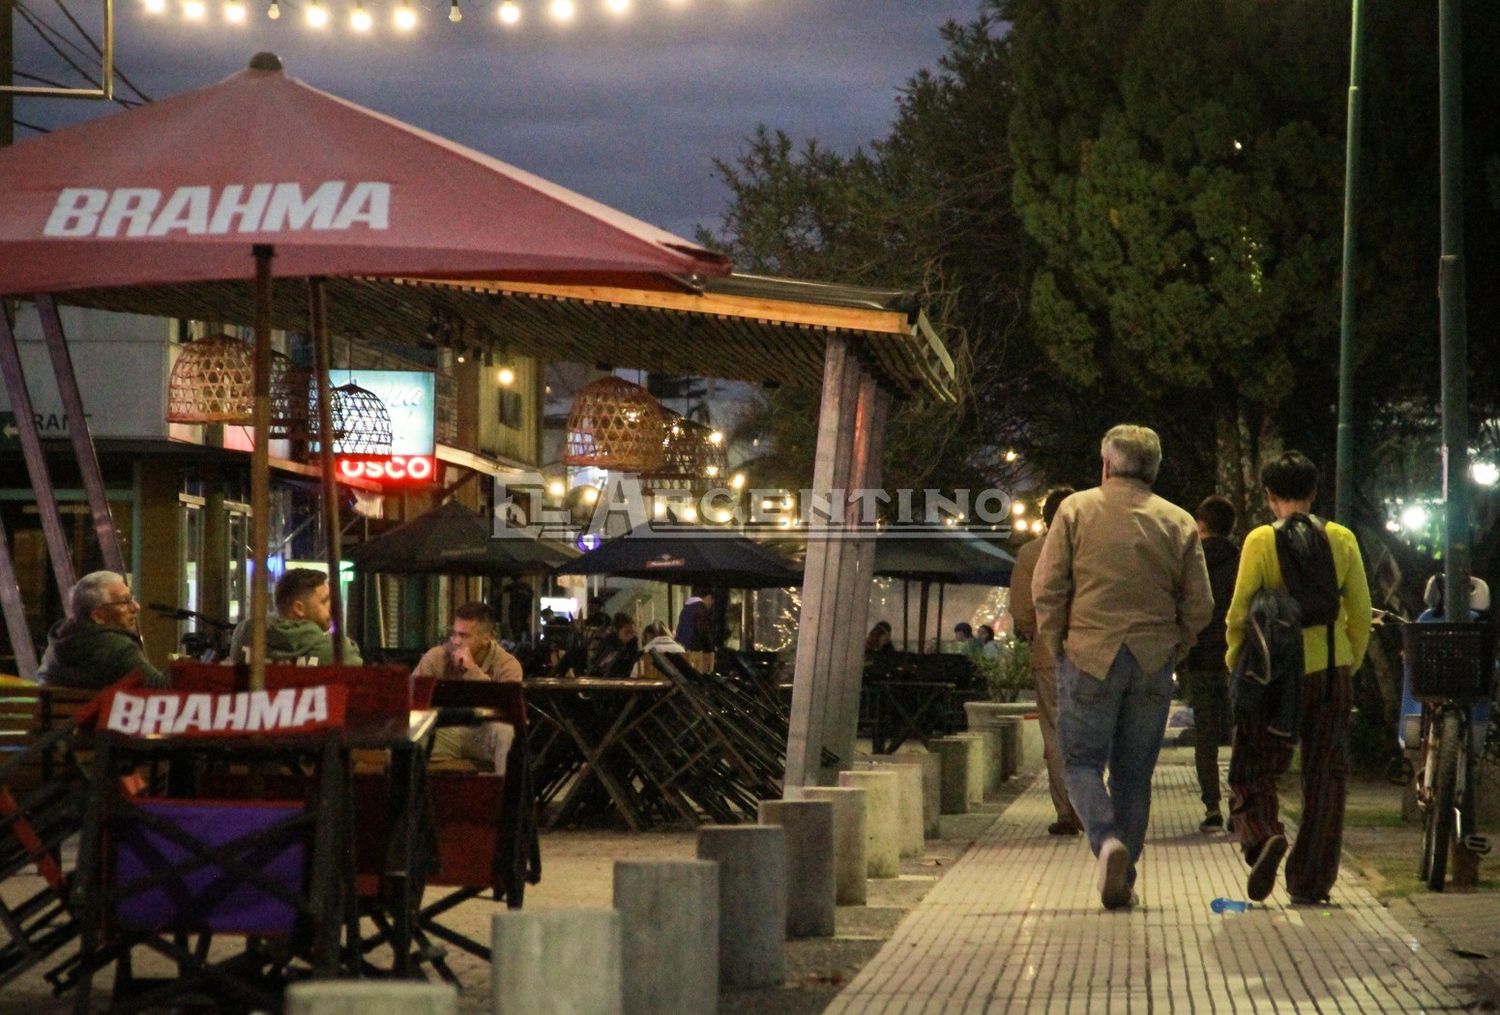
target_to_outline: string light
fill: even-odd
[[[528,13],[544,14],[556,24],[564,25],[584,17],[585,10],[600,17],[623,19],[644,10],[644,6],[629,0],[534,0],[475,0],[481,10],[488,2],[494,2],[496,18],[503,27],[513,28],[521,24]],[[211,3],[221,10],[225,21],[239,26],[251,18],[250,0],[140,0],[143,12],[157,16],[175,8],[189,21],[202,21],[209,16]],[[304,0],[300,8],[294,6],[294,15],[300,9],[309,27],[321,29],[334,24],[341,8],[349,11],[347,27],[355,33],[367,33],[375,27],[374,18],[363,0],[352,0],[347,4],[335,3],[331,0]],[[411,31],[419,26],[421,13],[411,0],[391,4],[392,23],[399,31]],[[463,0],[449,0],[448,21],[455,24],[463,22],[465,13]],[[267,0],[265,14],[269,20],[280,20],[282,13],[280,0]],[[687,7],[689,0],[660,0],[668,6]]]
[[[497,372],[497,381],[502,386],[509,386],[513,384],[515,380],[515,373],[513,369],[509,367],[502,367]]]

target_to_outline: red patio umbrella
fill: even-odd
[[[536,281],[652,288],[682,287],[679,276],[728,274],[728,259],[514,167],[286,77],[276,56],[259,53],[247,69],[209,87],[42,136],[0,151],[0,296],[19,296],[81,289],[257,278],[255,455],[252,461],[253,554],[263,566],[267,544],[270,290],[271,276],[311,278],[310,313],[318,358],[321,433],[332,432],[327,412],[327,340],[319,278],[330,276],[392,276]],[[257,581],[252,596],[255,684],[260,687],[266,605],[265,583]],[[321,441],[326,503],[333,509],[331,441]],[[337,524],[330,526],[330,574],[337,574]]]

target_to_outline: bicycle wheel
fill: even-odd
[[[1440,892],[1444,890],[1448,858],[1451,847],[1455,822],[1454,805],[1459,751],[1464,747],[1461,741],[1461,715],[1451,711],[1442,716],[1434,789],[1427,816],[1427,828],[1424,840],[1424,866],[1426,870],[1425,879],[1430,890]]]

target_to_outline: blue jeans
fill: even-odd
[[[1158,759],[1171,703],[1173,662],[1147,674],[1128,649],[1122,646],[1103,680],[1085,673],[1065,658],[1058,661],[1059,707],[1058,729],[1070,799],[1085,828],[1092,851],[1097,855],[1106,839],[1118,838],[1128,849],[1132,871],[1143,850],[1150,809],[1152,775]],[[1110,771],[1107,788],[1103,778],[1106,765]]]

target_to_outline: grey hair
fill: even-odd
[[[103,570],[93,572],[82,577],[71,587],[69,594],[69,617],[80,622],[89,619],[94,609],[108,601],[106,589],[116,584],[126,584],[123,576],[112,571]]]
[[[1162,455],[1159,437],[1155,431],[1147,427],[1129,424],[1121,424],[1113,427],[1107,432],[1101,443],[1101,456],[1108,465],[1111,476],[1133,478],[1151,485],[1156,480]]]

